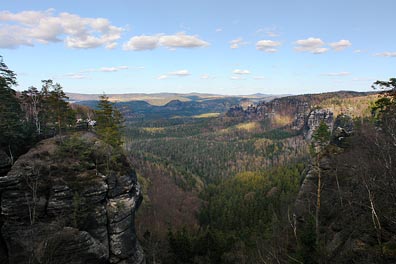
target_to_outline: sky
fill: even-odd
[[[182,93],[197,92],[235,95],[260,93],[267,94],[293,94],[316,93],[343,90],[370,91],[372,82],[396,77],[396,41],[394,13],[396,0],[363,1],[359,0],[247,0],[243,1],[229,0],[183,0],[151,0],[137,1],[131,0],[93,1],[59,0],[11,1],[1,0],[0,15],[0,54],[9,68],[17,73],[19,86],[15,90],[24,90],[31,86],[41,88],[41,80],[50,79],[61,84],[64,91],[92,94],[177,92]]]

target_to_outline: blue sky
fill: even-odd
[[[255,93],[278,94],[296,94],[343,90],[369,91],[372,83],[377,79],[384,80],[395,76],[396,62],[396,40],[394,16],[396,2],[392,0],[364,1],[279,0],[211,1],[155,1],[151,0],[139,1],[114,0],[110,1],[16,0],[2,2],[0,10],[0,53],[8,66],[18,74],[19,90],[23,90],[30,86],[40,87],[42,79],[52,79],[62,85],[65,91],[85,93],[116,93],[195,92],[229,94],[250,94]]]

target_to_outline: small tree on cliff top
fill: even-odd
[[[115,107],[113,103],[109,102],[108,98],[104,93],[100,98],[98,106],[99,110],[96,111],[97,121],[97,131],[98,135],[102,138],[102,140],[109,144],[113,146],[118,146],[122,144],[122,129],[123,119],[122,115],[119,110]]]

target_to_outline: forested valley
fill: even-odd
[[[16,75],[1,60],[0,71],[0,147],[2,158],[1,175],[6,174],[21,155],[42,140],[56,136],[60,151],[56,159],[66,159],[69,154],[79,161],[67,169],[82,172],[86,169],[110,173],[114,170],[124,171],[128,163],[136,170],[138,182],[143,192],[143,201],[136,215],[136,231],[147,263],[394,263],[396,259],[396,212],[394,208],[396,188],[394,163],[396,150],[396,79],[392,78],[387,81],[377,81],[373,86],[381,90],[370,93],[342,92],[282,97],[245,106],[235,105],[223,112],[199,111],[183,115],[170,111],[161,117],[158,113],[154,116],[135,115],[127,104],[111,103],[106,95],[88,106],[78,102],[69,103],[61,85],[49,80],[43,81],[41,90],[31,87],[20,93],[11,88],[16,84]],[[104,161],[89,162],[96,152],[73,135],[89,130],[107,144],[103,149]],[[124,205],[115,204],[122,211]],[[1,238],[0,249],[5,243]]]

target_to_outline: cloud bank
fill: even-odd
[[[103,46],[109,49],[115,48],[117,44],[116,41],[120,38],[124,28],[113,26],[108,19],[100,18],[85,18],[71,13],[63,12],[57,15],[54,14],[55,9],[49,9],[45,11],[25,11],[17,13],[12,13],[8,11],[0,11],[0,21],[3,22],[0,26],[0,48],[12,49],[21,46],[33,46],[37,43],[44,44],[58,42],[64,42],[66,46],[70,48],[83,49],[94,48]]]

